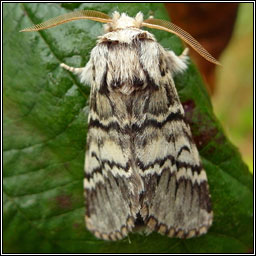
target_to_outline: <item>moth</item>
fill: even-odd
[[[144,20],[141,11],[133,18],[124,13],[114,12],[111,17],[103,13],[92,10],[80,10],[54,18],[21,31],[37,31],[50,28],[73,20],[86,19],[104,23],[104,34],[98,38],[96,46],[92,49],[89,60],[85,67],[80,68],[70,67],[62,62],[61,67],[80,76],[82,82],[91,85],[89,108],[87,144],[86,150],[84,187],[86,202],[86,209],[85,220],[87,228],[98,238],[106,240],[117,240],[125,237],[138,226],[142,225],[151,231],[156,231],[169,237],[188,238],[199,236],[207,232],[212,223],[213,215],[206,173],[201,163],[198,151],[192,137],[190,128],[184,117],[184,110],[178,96],[173,79],[175,74],[184,72],[187,68],[188,52],[187,47],[179,57],[172,51],[164,49],[156,40],[153,34],[140,28],[145,27],[163,30],[176,34],[206,59],[212,63],[219,64],[192,36],[174,24],[167,21],[151,18]]]

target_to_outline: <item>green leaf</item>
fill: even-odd
[[[44,31],[29,33],[18,33],[20,29],[76,9],[93,9],[110,14],[115,10],[127,12],[131,17],[141,10],[147,18],[153,10],[155,18],[169,19],[163,5],[154,3],[115,3],[31,4],[3,3],[4,37],[3,43],[4,49],[4,92],[3,96],[4,116],[3,130],[4,134],[3,153],[4,170],[3,175],[3,204],[4,208],[3,223],[3,252],[8,253],[117,253],[125,252],[150,253],[248,253],[253,247],[253,203],[252,198],[253,188],[252,177],[236,149],[225,136],[220,125],[214,116],[209,98],[196,68],[191,64],[188,71],[174,79],[186,112],[186,116],[191,125],[194,138],[198,146],[208,176],[214,211],[214,222],[207,235],[187,240],[173,239],[154,233],[148,236],[133,234],[119,242],[108,242],[99,240],[86,230],[84,224],[83,168],[87,126],[89,87],[80,83],[77,77],[59,67],[60,62],[79,67],[85,65],[98,37],[102,32],[102,24],[91,21],[77,21]],[[182,44],[176,36],[162,31],[150,30],[164,47],[172,49],[179,55],[182,51]]]

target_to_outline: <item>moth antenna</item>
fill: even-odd
[[[221,66],[220,62],[215,59],[198,41],[187,32],[182,29],[176,25],[168,21],[157,19],[147,19],[142,23],[142,27],[143,26],[155,29],[162,30],[173,33],[174,34],[181,38],[181,39],[187,43],[204,58],[210,62]]]
[[[69,13],[64,14],[54,18],[52,18],[42,23],[31,26],[20,31],[21,32],[26,32],[37,31],[46,29],[50,28],[75,20],[85,19],[92,20],[104,23],[108,23],[113,19],[106,14],[98,11],[90,10],[78,10],[80,11],[76,11]]]

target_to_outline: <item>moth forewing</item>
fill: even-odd
[[[78,18],[89,19],[106,23],[105,32],[98,40],[96,46],[92,49],[89,61],[84,68],[74,68],[62,63],[63,68],[80,76],[81,80],[91,85],[86,155],[85,160],[85,169],[84,188],[86,196],[86,212],[85,219],[87,227],[96,237],[106,240],[117,240],[126,237],[136,226],[139,220],[152,231],[155,230],[170,237],[189,238],[201,235],[207,232],[212,223],[213,216],[206,173],[201,163],[198,151],[192,137],[190,126],[185,122],[184,112],[175,87],[173,79],[176,73],[184,73],[187,68],[188,51],[186,48],[179,57],[172,51],[165,50],[156,40],[153,34],[141,29],[142,25],[167,30],[172,30],[182,38],[187,37],[191,41],[194,47],[198,46],[198,42],[186,33],[162,21],[151,19],[144,21],[142,13],[138,13],[134,19],[123,13],[114,12],[111,20],[106,14],[85,11],[81,14],[77,12],[35,26],[25,31],[49,28]],[[206,50],[200,48],[199,53],[213,62],[218,63]]]

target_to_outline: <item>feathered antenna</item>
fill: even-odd
[[[21,32],[26,32],[37,31],[46,29],[50,28],[75,20],[85,19],[92,20],[104,23],[109,23],[112,19],[107,14],[100,12],[92,10],[81,10],[77,11],[65,14],[62,15],[48,20],[42,23],[31,26],[20,31]]]
[[[76,20],[85,19],[92,20],[104,23],[109,23],[113,19],[106,14],[98,11],[90,10],[79,10],[74,12],[68,13],[48,20],[42,23],[31,26],[20,31],[21,32],[29,32],[43,30],[57,26],[71,21]],[[142,22],[141,26],[167,31],[175,34],[187,43],[194,49],[203,57],[210,62],[215,63],[213,64],[221,65],[201,44],[188,33],[176,25],[168,21],[157,19],[150,18]]]
[[[157,19],[151,19],[151,18],[146,20],[142,23],[142,27],[143,26],[155,29],[162,30],[175,34],[188,44],[203,57],[210,62],[218,65],[222,65],[201,45],[201,44],[187,32],[182,29],[176,25],[168,21]]]

